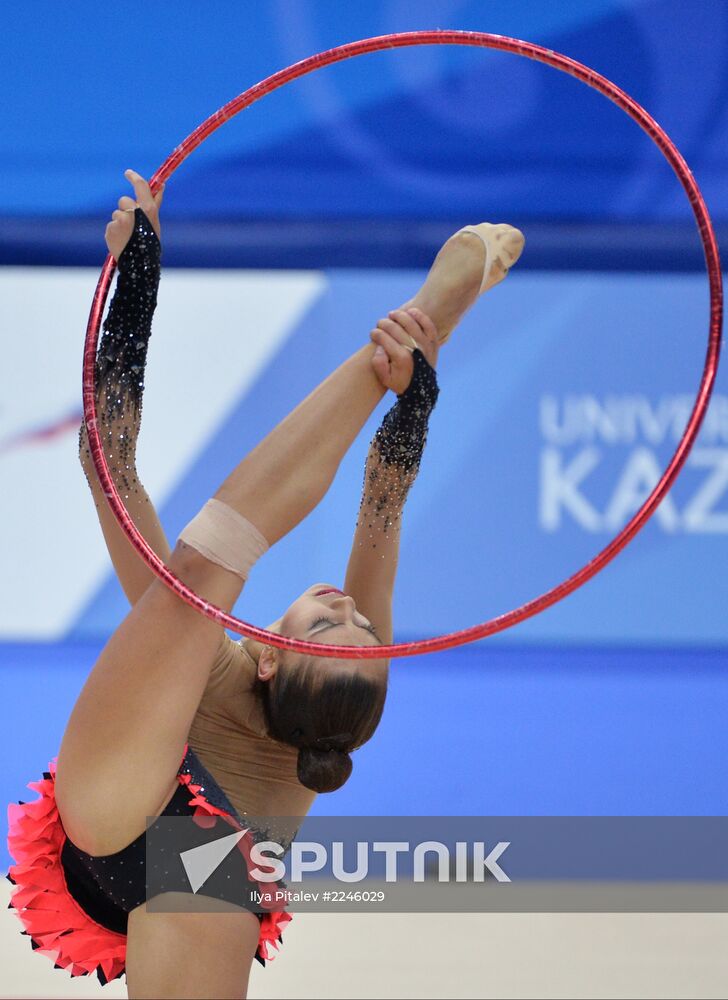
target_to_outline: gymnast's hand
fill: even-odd
[[[437,329],[431,319],[419,309],[412,307],[391,311],[386,318],[380,319],[376,328],[370,334],[370,338],[377,346],[371,361],[372,367],[382,385],[400,395],[407,389],[412,378],[414,368],[412,353],[415,347],[420,350],[432,368],[436,366],[439,346]]]
[[[125,195],[118,200],[118,209],[113,212],[111,221],[107,226],[105,232],[106,243],[110,253],[117,261],[130,238],[134,228],[135,212],[137,206],[144,211],[156,233],[160,237],[159,211],[164,191],[164,184],[154,197],[146,180],[133,170],[127,170],[124,175],[134,188],[135,199]]]

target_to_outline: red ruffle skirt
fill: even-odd
[[[66,838],[55,800],[55,760],[49,764],[49,771],[42,780],[29,783],[27,787],[39,793],[40,798],[28,803],[10,804],[8,808],[9,829],[8,842],[10,854],[17,862],[8,869],[8,878],[16,887],[12,893],[10,906],[18,915],[35,950],[53,960],[56,967],[69,970],[72,977],[96,973],[102,984],[120,977],[125,971],[126,935],[109,930],[91,918],[75,900],[68,889],[61,854]],[[257,956],[264,961],[275,957],[283,927],[293,918],[287,912],[267,912],[262,916]],[[213,806],[200,792],[201,786],[193,783],[190,774],[178,774],[178,781],[188,787],[195,818],[218,816],[229,818],[229,814]]]

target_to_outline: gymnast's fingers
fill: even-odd
[[[108,224],[105,231],[105,240],[110,254],[117,260],[129,239],[133,230],[134,222],[134,214],[120,209],[116,209],[112,214],[111,220]]]
[[[419,346],[417,342],[403,327],[400,323],[393,319],[383,318],[377,324],[378,328],[386,332],[395,340],[405,348],[410,354]]]
[[[132,185],[134,189],[136,199],[139,205],[147,215],[156,210],[156,204],[152,195],[148,182],[139,174],[133,170],[129,169],[125,171],[125,176]]]
[[[383,385],[399,395],[406,390],[412,378],[414,367],[412,353],[405,348],[394,338],[379,328],[370,332],[370,340],[385,352],[386,358],[382,358],[380,353],[376,351],[372,363],[375,371]]]
[[[406,312],[418,325],[420,333],[414,335],[423,354],[428,362],[432,367],[436,366],[439,349],[439,338],[436,326],[430,318],[423,312],[415,307],[409,307]]]
[[[371,360],[371,364],[374,371],[382,385],[386,388],[390,388],[391,376],[390,361],[383,347],[377,346]]]
[[[118,199],[118,210],[123,211],[130,212],[135,210],[137,206],[136,201],[130,197],[125,195]]]
[[[147,216],[158,237],[161,238],[161,233],[159,219],[159,209],[162,199],[165,185],[161,186],[157,194],[153,196],[148,182],[135,171],[130,169],[125,172],[125,176],[134,188],[137,203]]]
[[[134,221],[133,217],[129,211],[122,209],[117,209],[112,212],[110,225],[113,225],[120,230],[126,230],[129,236],[134,225]]]
[[[437,345],[439,341],[438,331],[434,323],[427,314],[415,307],[410,307],[405,311],[416,320],[428,341]]]
[[[421,347],[421,344],[424,340],[424,334],[417,321],[412,315],[401,309],[397,309],[388,314],[389,319],[400,326],[405,335],[403,343],[412,347]]]
[[[411,357],[412,349],[406,339],[406,335],[396,323],[386,319],[381,319],[378,324],[377,328],[372,332],[371,339],[376,343],[384,347],[392,361],[404,361],[407,357]],[[382,335],[377,338],[375,334]]]

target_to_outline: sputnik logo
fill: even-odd
[[[180,853],[180,857],[193,892],[196,893],[235,848],[248,831],[241,830],[234,833],[185,851]]]

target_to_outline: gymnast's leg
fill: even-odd
[[[127,992],[131,1000],[158,998],[220,998],[224,1000],[237,1000],[246,996],[250,968],[257,949],[260,929],[258,918],[248,911],[221,913],[191,912],[197,898],[185,894],[183,905],[186,912],[148,912],[144,903],[129,914],[126,962]]]

